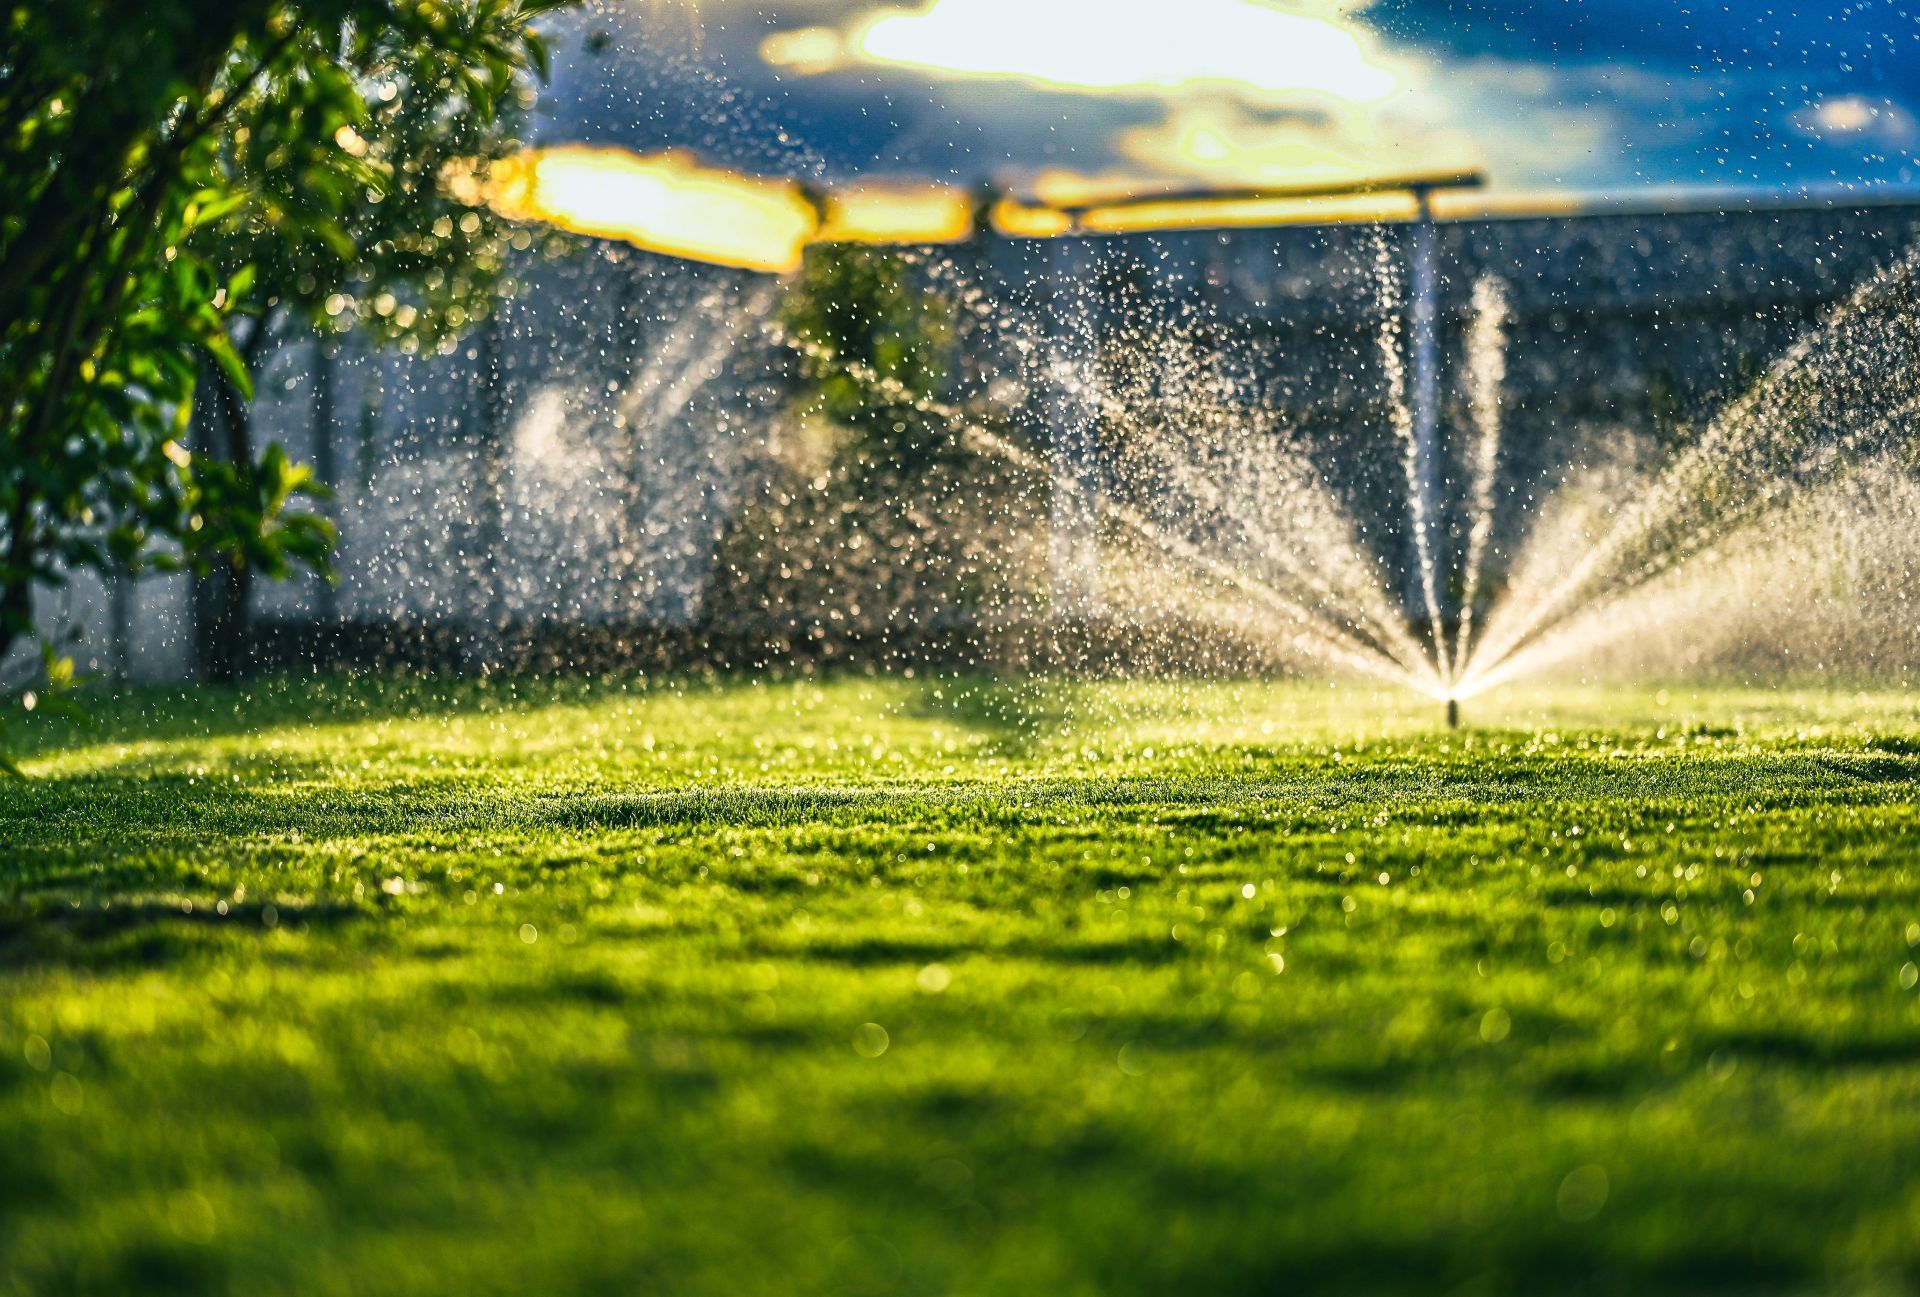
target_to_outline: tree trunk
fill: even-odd
[[[197,582],[195,594],[195,673],[203,681],[228,683],[240,680],[252,660],[250,610],[253,573],[246,565],[222,556],[214,559],[208,575]],[[216,400],[195,402],[195,434],[199,452],[234,465],[243,476],[251,472],[251,412],[246,402],[221,373],[209,369],[201,383],[211,388]]]
[[[31,509],[22,487],[20,500],[11,511],[7,523],[7,565],[10,575],[0,590],[0,661],[4,661],[18,643],[29,634],[32,621],[33,584],[30,572],[32,558]]]
[[[225,558],[215,559],[208,575],[199,582],[196,596],[196,676],[206,682],[231,683],[241,679],[251,658],[249,610],[252,573],[243,565],[237,565]]]
[[[468,648],[470,665],[483,671],[502,666],[509,613],[505,589],[506,569],[505,552],[509,527],[507,491],[509,477],[505,439],[505,379],[501,369],[502,307],[498,304],[480,325],[475,340],[476,351],[474,409],[475,465],[478,471],[479,521],[476,552],[483,566],[484,602]]]
[[[320,484],[337,493],[340,485],[336,449],[336,427],[335,354],[332,343],[316,335],[314,348],[311,461],[316,479]],[[330,624],[338,620],[337,586],[330,580],[322,580],[318,587],[316,610],[321,620]],[[339,519],[337,496],[324,507],[338,525]]]

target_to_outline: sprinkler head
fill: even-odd
[[[1457,698],[1449,697],[1446,701],[1446,716],[1448,728],[1458,730],[1460,722],[1459,702]]]

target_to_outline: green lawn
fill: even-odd
[[[821,681],[531,683],[275,682],[251,693],[145,692],[96,701],[97,729],[27,731],[28,783],[0,786],[0,1293],[1006,1294],[1916,1292],[1920,1271],[1920,700],[1900,692],[1518,690],[1468,706],[1469,730],[1443,732],[1432,704],[1321,684],[1097,685],[851,677]]]

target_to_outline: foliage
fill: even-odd
[[[825,245],[811,249],[781,308],[785,325],[801,345],[807,407],[854,431],[848,453],[855,465],[913,473],[952,455],[954,438],[945,421],[927,411],[926,402],[939,396],[947,375],[947,357],[953,330],[952,305],[926,284],[906,254],[858,245]]]
[[[1902,1291],[1920,1275],[1911,1191],[1920,1136],[1920,734],[1910,693],[1527,690],[1469,708],[1491,730],[1440,732],[1437,708],[1314,683],[1060,684],[944,677],[729,682],[291,680],[251,693],[139,692],[103,709],[95,732],[35,726],[29,782],[0,790],[0,1291],[392,1293],[1089,1293]]]
[[[444,11],[471,30],[423,43],[418,32],[386,24],[351,23],[318,70],[262,78],[238,116],[250,125],[227,133],[220,146],[230,188],[247,199],[194,242],[222,271],[253,271],[258,309],[232,322],[234,350],[248,369],[284,336],[328,338],[354,328],[380,343],[451,350],[460,331],[492,311],[512,248],[532,245],[532,231],[510,223],[483,200],[490,167],[518,147],[517,132],[530,91],[525,74],[545,72],[545,47],[525,26],[527,14],[559,5],[486,1]],[[230,680],[242,672],[248,655],[251,566],[244,551],[227,550],[200,594],[196,640],[197,667],[210,678]],[[221,417],[202,424],[194,452],[250,483],[257,451],[250,400],[216,369]],[[262,120],[282,123],[277,132],[258,129]],[[328,381],[316,365],[315,385]]]
[[[862,246],[824,245],[811,249],[779,308],[784,326],[796,345],[803,382],[790,425],[780,435],[781,457],[765,483],[735,510],[720,541],[707,600],[709,618],[732,631],[786,640],[936,634],[975,615],[988,601],[1004,603],[1023,563],[994,528],[1032,507],[1005,465],[973,458],[945,396],[955,325],[953,304],[909,254]],[[964,417],[991,424],[991,412],[969,409]]]
[[[197,456],[181,446],[195,404],[215,381],[240,402],[252,394],[247,358],[233,343],[235,316],[272,309],[286,289],[267,290],[263,268],[301,294],[358,273],[350,265],[377,248],[421,287],[436,325],[459,324],[463,283],[436,286],[427,260],[445,253],[435,221],[418,240],[400,231],[440,200],[436,153],[402,156],[448,119],[462,124],[435,138],[449,150],[469,143],[468,126],[517,94],[517,73],[545,59],[532,23],[554,0],[69,0],[9,8],[0,20],[0,304],[0,416],[5,432],[0,494],[0,650],[33,631],[31,590],[74,569],[184,564],[204,571],[215,558],[281,573],[292,563],[324,568],[331,528],[291,507],[313,484],[282,457]],[[454,218],[447,242],[485,234]]]
[[[440,21],[422,29],[362,20],[349,24],[338,47],[298,74],[262,79],[247,116],[281,123],[277,134],[250,127],[229,133],[222,144],[229,185],[246,199],[196,244],[224,269],[254,268],[260,306],[329,334],[358,328],[382,343],[442,348],[492,308],[512,248],[530,247],[534,233],[505,219],[483,200],[489,168],[521,145],[517,134],[531,93],[527,74],[545,75],[547,55],[540,36],[525,26],[531,17],[575,0],[470,0],[440,8]]]

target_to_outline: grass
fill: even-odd
[[[249,694],[138,691],[98,701],[99,727],[27,732],[29,782],[0,789],[0,1292],[918,1294],[1905,1292],[1920,1284],[1920,702],[1906,693],[1714,689],[1516,691],[1469,705],[1469,731],[1438,731],[1431,704],[1306,684],[1107,685],[850,677],[820,681],[268,682]]]

